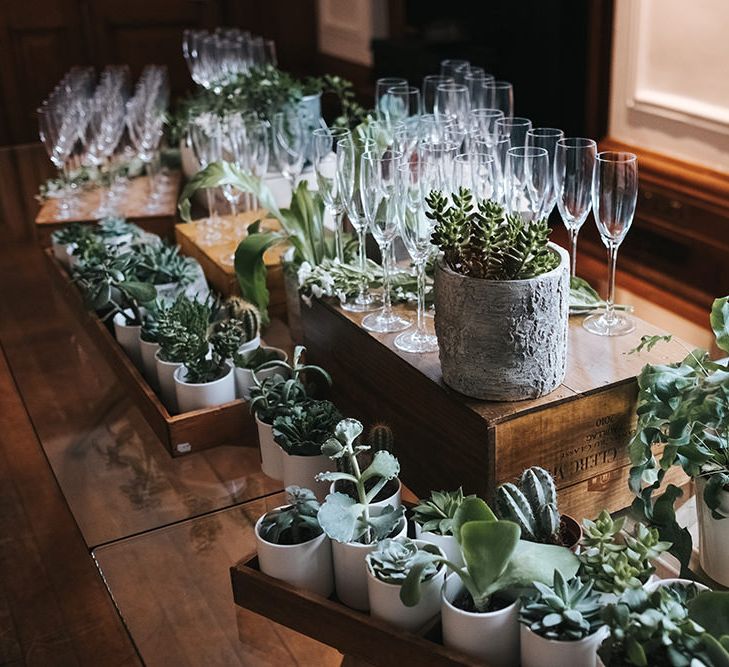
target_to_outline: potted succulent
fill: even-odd
[[[536,594],[523,600],[519,615],[521,638],[521,667],[562,667],[566,665],[594,665],[598,648],[603,638],[601,612],[601,596],[593,592],[591,582],[583,583],[576,577],[567,581],[559,571],[555,571],[553,587],[535,581]]]
[[[583,534],[578,521],[567,515],[561,515],[558,509],[556,485],[551,474],[541,467],[534,466],[524,470],[517,484],[507,483],[498,487],[496,494],[496,513],[499,518],[513,521],[520,526],[522,539],[547,544],[557,544],[575,551]]]
[[[138,278],[155,286],[158,299],[172,302],[181,291],[187,293],[187,289],[199,280],[201,272],[198,262],[193,258],[180,255],[180,247],[162,243],[144,243],[137,246],[138,264],[136,273]]]
[[[426,200],[430,209],[427,215],[435,221],[432,242],[444,253],[435,266],[435,326],[444,383],[467,396],[489,400],[519,400],[540,397],[556,389],[565,378],[566,364],[569,296],[569,256],[565,250],[548,242],[549,230],[546,220],[529,222],[518,216],[506,215],[502,206],[492,201],[475,202],[470,190],[463,188],[449,197],[433,191]]]
[[[127,249],[136,237],[140,237],[141,229],[135,225],[129,222],[123,217],[110,216],[99,221],[94,231],[95,233],[105,245],[118,247],[121,250]]]
[[[244,353],[236,352],[233,357],[236,389],[236,396],[245,400],[250,400],[251,392],[256,383],[256,377],[259,382],[278,373],[283,377],[287,377],[287,371],[277,366],[273,366],[269,363],[277,360],[286,364],[288,360],[287,352],[278,348],[261,345],[255,349]]]
[[[595,591],[603,594],[603,601],[613,601],[628,589],[641,587],[648,583],[655,569],[651,562],[670,549],[671,543],[660,540],[658,530],[637,522],[632,535],[624,531],[625,517],[613,519],[607,511],[603,510],[596,520],[583,519],[583,536],[580,543],[580,576],[582,580],[592,582]]]
[[[162,309],[157,314],[157,339],[160,347],[155,356],[157,374],[162,401],[171,413],[179,412],[174,374],[182,366],[192,341],[198,341],[202,338],[206,338],[212,312],[212,302],[208,299],[203,303],[180,294],[170,306]]]
[[[322,454],[322,446],[334,433],[335,426],[341,421],[342,416],[334,404],[327,400],[308,400],[292,407],[287,413],[275,416],[273,423],[273,435],[275,442],[282,448],[283,474],[283,482],[285,487],[293,485],[305,486],[313,490],[318,500],[323,500],[327,493],[328,485],[314,480],[317,474],[331,470],[331,463],[328,457]]]
[[[52,249],[55,259],[68,268],[70,267],[70,257],[73,250],[78,244],[88,237],[92,235],[92,231],[89,226],[79,223],[71,223],[52,232],[51,237]]]
[[[311,490],[290,485],[286,489],[287,504],[268,512],[259,518],[255,526],[256,550],[261,571],[269,576],[283,580],[292,585],[328,597],[334,588],[330,539],[322,531],[317,518],[319,503]]]
[[[144,312],[142,322],[140,333],[140,351],[142,362],[142,368],[144,376],[152,388],[156,391],[160,388],[157,373],[157,368],[156,355],[160,347],[157,336],[157,312],[165,306],[158,302],[149,306]]]
[[[417,631],[439,613],[441,588],[445,579],[446,569],[443,560],[445,556],[441,549],[434,544],[421,540],[413,540],[403,536],[398,538],[382,540],[373,551],[366,555],[368,596],[371,616],[384,620],[395,626],[411,631]],[[421,596],[416,606],[406,607],[400,597],[401,588],[411,568],[422,562],[426,563],[421,573]]]
[[[228,328],[220,327],[209,336],[207,331],[189,335],[180,340],[183,364],[174,371],[175,392],[179,411],[184,412],[221,405],[235,400],[235,385],[232,365],[227,359],[231,349],[231,337],[237,340],[237,333],[232,330],[236,327]]]
[[[456,512],[466,498],[473,498],[473,495],[465,496],[460,488],[455,492],[441,491],[432,491],[428,499],[422,500],[413,508],[413,516],[416,537],[437,545],[444,553],[447,559],[459,567],[464,565],[460,547],[453,533],[453,520]]]
[[[275,370],[274,374],[261,380],[254,373],[254,386],[250,392],[250,410],[254,414],[257,425],[261,458],[261,468],[266,475],[277,480],[283,480],[283,461],[282,450],[273,437],[273,422],[276,417],[289,411],[295,405],[304,402],[314,395],[318,386],[315,381],[311,382],[312,377],[318,378],[321,383],[331,386],[331,376],[322,367],[301,363],[305,350],[304,346],[297,346],[294,351],[292,363],[275,360],[267,363],[258,370]],[[304,380],[309,380],[305,386]]]
[[[629,447],[631,461],[630,488],[638,496],[637,503],[649,518],[659,524],[662,532],[673,541],[676,554],[685,566],[691,551],[691,535],[677,526],[672,506],[682,491],[670,484],[655,504],[662,509],[654,512],[652,494],[661,488],[666,471],[673,465],[680,465],[686,474],[696,482],[699,535],[699,557],[702,568],[711,578],[725,586],[729,586],[729,444],[726,404],[729,399],[729,360],[713,362],[706,351],[689,350],[685,360],[674,364],[645,366],[639,376],[638,421],[636,432]],[[710,320],[718,349],[729,352],[729,296],[714,300]],[[645,337],[636,349],[649,348],[670,336]],[[654,448],[664,446],[660,456],[654,455]]]
[[[576,556],[565,547],[541,544],[520,540],[520,527],[511,521],[499,520],[484,501],[474,496],[463,500],[454,517],[452,530],[460,545],[465,565],[461,567],[446,560],[446,565],[452,573],[446,579],[441,598],[441,617],[444,643],[482,660],[495,667],[510,667],[517,663],[519,651],[518,598],[520,590],[531,586],[534,582],[551,583],[556,569],[568,580],[578,572],[579,562]],[[420,566],[413,566],[401,590],[401,598],[408,607],[418,603],[420,590]]]
[[[223,302],[217,314],[213,327],[217,327],[226,322],[236,322],[235,328],[239,333],[238,346],[232,350],[232,343],[229,358],[231,361],[236,353],[244,354],[260,347],[260,333],[261,319],[258,309],[252,304],[241,297],[231,296]]]
[[[326,441],[322,447],[322,452],[335,462],[344,460],[346,472],[323,472],[316,477],[318,481],[336,482],[340,480],[351,482],[356,487],[356,498],[340,492],[329,493],[319,512],[319,522],[332,541],[333,561],[337,596],[347,606],[361,610],[369,609],[367,585],[366,555],[375,549],[378,543],[384,539],[404,535],[406,530],[403,508],[390,506],[381,509],[376,513],[371,512],[370,504],[387,482],[398,476],[400,468],[397,460],[389,451],[378,451],[366,468],[360,466],[359,457],[368,450],[370,446],[356,443],[363,431],[363,426],[359,421],[347,418],[337,424],[333,437]],[[374,486],[367,490],[366,483],[371,479],[375,480]]]

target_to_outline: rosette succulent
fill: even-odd
[[[435,557],[440,556],[438,548],[434,545],[428,544],[420,546],[414,541],[406,537],[382,540],[374,551],[367,554],[366,561],[373,575],[379,580],[389,584],[402,585],[406,579],[409,572],[416,564],[423,563],[424,567],[421,574],[421,582],[432,578],[437,572],[440,566]]]
[[[435,533],[444,536],[453,535],[453,520],[456,512],[466,498],[474,498],[473,494],[465,497],[461,487],[456,491],[432,491],[429,498],[421,501],[413,509],[415,521],[420,525],[423,531]]]

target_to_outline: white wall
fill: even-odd
[[[614,33],[609,134],[614,139],[728,172],[729,166],[729,0],[616,0]]]
[[[387,11],[386,0],[318,0],[318,30],[319,50],[323,53],[348,61],[368,66],[372,66],[371,40],[375,37],[382,37],[386,35],[387,27]]]

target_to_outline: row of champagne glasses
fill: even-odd
[[[185,30],[183,34],[183,53],[194,82],[205,88],[219,92],[224,85],[239,75],[248,72],[251,68],[268,64],[276,66],[277,62],[275,45],[274,41],[234,28],[218,28],[212,32],[201,30]]]

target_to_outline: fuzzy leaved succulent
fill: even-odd
[[[583,522],[583,533],[579,558],[581,563],[580,577],[584,580],[593,582],[595,590],[619,595],[628,589],[641,587],[655,570],[652,561],[670,548],[671,542],[660,541],[658,529],[650,528],[641,523],[637,523],[632,535],[624,532],[625,516],[614,520],[605,509],[594,522],[586,518]]]
[[[555,570],[552,588],[539,582],[533,584],[537,591],[536,597],[530,597],[522,603],[518,620],[537,634],[548,639],[562,641],[577,641],[593,634],[603,623],[601,616],[601,596],[593,591],[592,582],[583,583],[576,577],[567,582],[559,570]]]
[[[430,544],[420,546],[414,541],[404,536],[396,538],[382,540],[373,551],[366,555],[366,562],[372,573],[379,580],[389,584],[402,585],[411,569],[417,564],[424,562],[425,566],[421,575],[421,581],[429,580],[436,574],[441,564],[434,558],[440,555],[437,546]]]
[[[517,484],[507,483],[498,487],[496,494],[496,512],[499,518],[509,520],[520,526],[522,539],[547,544],[559,544],[559,536],[561,516],[558,510],[556,486],[550,473],[541,467],[533,466],[523,472]]]
[[[286,487],[287,505],[266,514],[261,523],[259,531],[262,538],[269,542],[280,545],[292,545],[304,543],[318,536],[322,533],[317,517],[320,506],[313,492],[306,488],[295,486]]]
[[[335,426],[342,420],[342,415],[332,402],[325,400],[310,400],[298,405],[294,405],[288,413],[275,417],[273,424],[273,433],[274,439],[287,454],[299,456],[313,456],[321,454],[321,448],[325,441],[333,436]]]
[[[466,498],[474,498],[473,494],[465,497],[461,487],[456,491],[432,491],[429,498],[421,501],[413,508],[414,519],[421,527],[424,532],[431,532],[445,536],[453,535],[453,520],[456,512]]]

